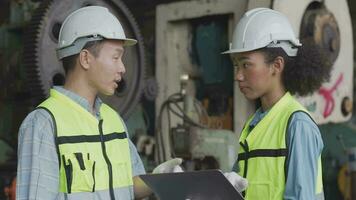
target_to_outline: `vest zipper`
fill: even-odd
[[[113,178],[112,169],[112,165],[110,161],[106,152],[106,148],[105,143],[103,137],[103,128],[102,130],[103,119],[100,119],[99,123],[99,127],[100,137],[102,149],[103,155],[108,167],[109,179],[109,188],[111,200],[115,200],[115,197],[113,187]]]

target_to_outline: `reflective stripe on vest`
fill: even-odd
[[[288,170],[286,164],[288,153],[288,149],[286,139],[287,128],[292,114],[296,112],[304,112],[308,114],[304,107],[297,102],[289,93],[286,93],[271,109],[263,119],[249,132],[249,125],[254,117],[253,115],[247,122],[241,134],[240,141],[240,148],[238,156],[239,174],[248,179],[249,185],[245,193],[245,200],[257,200],[261,199],[268,200],[283,199],[287,170]],[[316,186],[316,195],[322,191],[321,160],[319,157],[318,164],[318,174]]]
[[[133,185],[132,178],[132,171],[129,147],[127,136],[124,126],[121,120],[116,112],[108,106],[103,103],[100,108],[100,113],[101,119],[97,120],[92,114],[66,96],[55,90],[50,90],[50,97],[38,107],[48,110],[54,119],[56,134],[56,142],[59,160],[60,178],[60,182],[59,191],[65,193],[91,192],[109,190],[111,199],[115,199],[114,194],[114,189]]]

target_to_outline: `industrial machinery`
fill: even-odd
[[[158,115],[156,136],[159,143],[158,147],[163,150],[158,152],[159,159],[166,158],[170,156],[183,158],[185,162],[184,167],[188,170],[215,169],[220,169],[224,171],[229,171],[236,160],[238,147],[234,133],[225,127],[231,126],[231,116],[232,105],[228,98],[228,95],[220,94],[220,98],[208,96],[212,99],[204,99],[213,105],[205,106],[199,100],[187,93],[189,76],[181,75],[181,91],[172,95],[162,104]],[[163,137],[163,116],[167,117],[169,140],[169,145],[171,154],[167,156],[164,143],[162,145]],[[171,128],[171,115],[180,118],[182,123]],[[167,115],[163,115],[167,109]],[[212,86],[215,90],[216,85]],[[219,102],[213,102],[214,100]]]

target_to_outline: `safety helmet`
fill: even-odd
[[[133,45],[137,43],[137,41],[133,39],[126,38],[123,28],[119,21],[107,8],[98,6],[87,6],[79,9],[70,14],[65,20],[62,25],[60,30],[57,51],[57,55],[59,59],[73,55],[77,54],[80,52],[87,42],[105,39],[110,39],[121,40],[124,42],[124,46],[129,46]]]
[[[281,13],[277,11],[267,8],[255,8],[245,13],[235,28],[233,35],[232,41],[228,51],[223,52],[223,54],[227,54],[251,51],[261,48],[266,47],[274,48],[275,47],[280,47],[290,56],[296,56],[298,48],[295,47],[301,46],[301,44],[294,34],[292,27],[287,18]]]

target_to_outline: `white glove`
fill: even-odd
[[[234,187],[237,191],[241,192],[245,190],[248,186],[248,180],[238,175],[237,173],[233,172],[226,172],[228,173],[224,173],[224,175],[228,180]]]
[[[182,159],[180,158],[176,158],[172,159],[162,163],[155,168],[154,169],[152,173],[154,174],[161,173],[170,173],[183,172],[182,168],[180,166],[181,162],[182,164]]]

